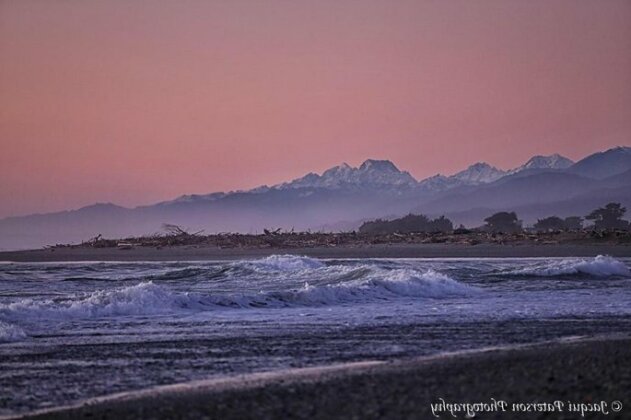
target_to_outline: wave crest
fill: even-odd
[[[125,315],[144,315],[164,313],[179,308],[191,307],[191,301],[187,295],[179,295],[170,292],[166,289],[151,282],[146,282],[132,286],[110,290],[100,290],[75,300],[57,301],[53,300],[37,301],[26,299],[6,305],[0,305],[0,314],[9,319],[49,319],[86,318]]]
[[[307,284],[301,289],[283,297],[291,302],[302,304],[331,304],[362,301],[368,301],[377,299],[384,300],[395,297],[442,298],[465,296],[478,291],[477,289],[456,281],[445,275],[431,270],[424,272],[404,269],[400,270],[393,270],[386,275],[379,273],[366,279],[356,280],[338,284],[329,285],[311,286]]]
[[[431,270],[424,272],[419,272],[414,270],[400,269],[391,271],[379,270],[361,278],[338,283],[312,285],[307,282],[300,288],[284,291],[270,291],[253,294],[238,294],[211,296],[205,301],[214,305],[245,308],[256,307],[322,306],[358,302],[368,302],[378,300],[387,300],[404,297],[413,298],[445,298],[467,296],[480,290],[476,288],[456,281],[445,275]]]
[[[35,301],[28,299],[0,306],[0,315],[3,319],[14,321],[60,320],[78,318],[95,318],[117,316],[166,314],[187,311],[201,311],[225,308],[270,308],[332,305],[356,302],[382,301],[404,297],[411,298],[444,298],[466,296],[479,290],[477,288],[458,282],[443,274],[431,270],[423,272],[409,269],[386,270],[382,269],[358,269],[362,274],[360,278],[351,277],[347,280],[311,285],[306,281],[302,287],[286,290],[270,290],[258,292],[230,292],[211,294],[174,292],[165,287],[148,281],[132,286],[115,289],[96,291],[87,295],[76,296],[71,299]],[[291,260],[294,268],[306,262],[303,260]]]
[[[581,259],[577,258],[565,259],[558,261],[552,261],[512,271],[510,274],[529,276],[537,276],[548,277],[574,275],[580,274],[598,277],[618,277],[631,276],[631,270],[622,262],[612,257],[608,256],[599,255],[594,258]]]
[[[302,256],[288,255],[274,255],[257,260],[253,260],[246,263],[251,268],[269,271],[296,271],[316,269],[325,267],[326,265],[322,262],[316,259]]]

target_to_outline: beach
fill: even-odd
[[[631,60],[631,0],[595,1],[252,1],[156,0],[148,1],[0,1],[0,419],[238,420],[631,419]]]
[[[178,261],[233,260],[249,258],[260,258],[272,255],[300,255],[316,258],[506,258],[510,257],[523,258],[548,257],[586,257],[600,255],[608,255],[616,257],[624,257],[631,256],[631,245],[597,244],[536,244],[510,245],[488,244],[471,245],[451,244],[380,244],[379,245],[353,246],[277,248],[222,248],[207,246],[176,246],[160,248],[152,247],[137,247],[130,249],[78,247],[64,247],[45,249],[0,252],[0,261],[25,262],[82,261]]]
[[[631,258],[606,256],[544,258],[317,258],[284,254],[195,261],[97,261],[1,263],[0,271],[0,417],[40,414],[40,418],[326,418],[432,418],[430,404],[489,403],[492,399],[525,404],[544,401],[623,401],[629,381],[628,357],[631,326]],[[546,412],[549,418],[578,418],[573,415]],[[507,416],[504,410],[477,417]]]
[[[174,385],[94,399],[78,405],[40,412],[23,418],[42,419],[94,418],[109,419],[163,418],[180,419],[268,419],[291,418],[340,419],[395,419],[466,418],[466,411],[478,409],[476,417],[485,419],[544,418],[566,419],[585,418],[629,419],[629,390],[631,386],[631,338],[617,337],[567,340],[500,349],[488,349],[438,356],[386,362],[376,361],[316,368],[287,370],[271,374],[245,375],[219,380],[201,381]],[[482,403],[475,406],[452,405],[461,403]]]

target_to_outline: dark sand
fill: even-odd
[[[223,260],[264,257],[275,254],[287,254],[302,255],[317,258],[453,258],[512,257],[587,257],[601,254],[617,257],[631,257],[631,245],[618,245],[596,244],[590,245],[568,244],[543,244],[505,245],[489,244],[471,245],[449,244],[395,244],[383,245],[295,248],[235,248],[223,249],[205,246],[186,246],[166,247],[159,249],[151,247],[138,247],[127,251],[116,248],[95,248],[83,247],[4,252],[0,252],[0,261],[27,262],[68,261],[172,261]]]
[[[39,413],[28,418],[55,419],[82,418],[105,419],[294,419],[434,419],[429,403],[438,403],[442,397],[449,403],[490,403],[493,398],[507,403],[506,411],[479,413],[476,418],[578,419],[585,418],[630,419],[631,413],[631,337],[614,338],[540,344],[518,348],[481,351],[446,356],[389,362],[372,362],[322,368],[302,369],[169,386],[96,399],[82,405]],[[515,413],[512,409],[512,403],[556,402],[563,401],[563,411]],[[570,411],[568,401],[575,404],[605,402],[609,414],[587,412],[584,418],[580,413]],[[614,413],[615,401],[621,402],[622,410]],[[463,411],[455,413],[456,418],[465,418]],[[440,418],[455,418],[444,411]]]

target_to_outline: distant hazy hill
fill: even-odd
[[[601,179],[609,177],[631,170],[631,147],[619,147],[591,155],[578,162],[568,169],[569,172],[592,178]]]
[[[101,234],[107,237],[119,237],[157,232],[163,223],[174,223],[197,230],[204,229],[208,232],[236,231],[245,232],[261,232],[263,228],[316,229],[325,226],[335,229],[357,228],[363,219],[401,215],[414,211],[425,213],[433,217],[445,214],[455,222],[476,225],[492,212],[500,210],[515,210],[526,223],[531,223],[538,217],[554,214],[561,216],[580,215],[608,201],[619,201],[631,208],[631,148],[619,147],[591,155],[574,164],[570,160],[559,155],[535,156],[517,168],[505,171],[483,162],[477,163],[451,176],[437,175],[420,181],[387,160],[368,160],[356,168],[343,163],[320,174],[310,173],[300,178],[273,186],[262,186],[249,191],[223,192],[182,196],[170,201],[129,209],[110,204],[98,204],[71,211],[0,219],[0,248],[8,249],[34,247],[61,242],[77,242]]]

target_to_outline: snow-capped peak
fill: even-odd
[[[417,182],[408,172],[401,171],[391,162],[387,160],[379,160],[369,159],[364,162],[358,167],[352,167],[345,163],[331,168],[325,171],[320,175],[312,173],[287,183],[280,184],[274,187],[278,189],[310,188],[326,188],[330,189],[349,188],[365,188],[391,186],[404,187],[409,187],[416,186]]]
[[[575,162],[557,153],[551,155],[547,156],[539,155],[534,156],[528,160],[525,164],[519,167],[512,170],[511,173],[519,172],[523,170],[530,169],[565,169],[571,166]]]
[[[479,162],[470,166],[466,169],[453,175],[452,178],[466,184],[474,185],[475,184],[490,183],[504,176],[506,172],[490,165],[484,162]]]
[[[333,178],[345,178],[351,175],[353,171],[352,167],[346,163],[342,163],[342,164],[331,168],[322,173],[322,177]]]
[[[389,172],[402,173],[391,161],[387,160],[382,160],[368,159],[361,164],[359,168],[360,171],[378,171]]]
[[[419,187],[423,190],[432,192],[441,191],[447,190],[461,185],[462,183],[452,177],[449,177],[439,174],[432,176],[427,178],[419,182]]]

